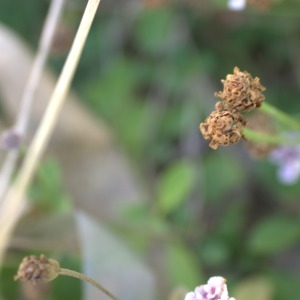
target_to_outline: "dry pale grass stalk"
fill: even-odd
[[[39,83],[50,49],[54,35],[65,1],[66,0],[52,0],[43,28],[40,41],[39,42],[38,50],[30,73],[20,103],[20,108],[16,123],[12,129],[23,139],[26,134],[26,130],[30,114],[30,111],[33,104],[35,93]],[[0,205],[4,198],[5,193],[7,190],[11,177],[16,165],[16,163],[19,153],[19,149],[13,149],[8,152],[3,164],[0,175]]]
[[[50,101],[39,127],[30,145],[26,156],[15,181],[9,189],[6,196],[0,211],[0,265],[4,255],[5,249],[12,232],[25,204],[24,197],[25,193],[34,173],[52,132],[66,96],[68,92],[86,40],[89,31],[100,1],[101,0],[89,0],[84,13],[73,43],[65,63],[54,90],[51,96]]]

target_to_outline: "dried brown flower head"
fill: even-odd
[[[246,121],[240,114],[226,110],[221,111],[214,111],[208,116],[204,122],[200,124],[200,130],[203,135],[205,139],[210,139],[211,141],[209,145],[211,148],[216,149],[221,145],[224,146],[236,143],[242,138],[242,129],[246,126]]]
[[[234,74],[228,74],[225,80],[220,80],[223,84],[223,91],[215,93],[215,96],[222,99],[217,110],[221,110],[221,106],[222,107],[227,110],[230,110],[236,112],[248,112],[258,107],[260,107],[265,98],[265,96],[261,93],[266,89],[260,83],[260,79],[257,77],[253,78],[250,73],[246,72],[247,71],[242,72],[238,67],[234,67]]]
[[[110,299],[117,300],[117,298],[111,293],[101,285],[90,277],[78,272],[72,270],[61,268],[59,264],[56,260],[46,258],[43,254],[38,258],[33,255],[24,258],[20,265],[17,273],[14,277],[15,280],[19,280],[24,282],[28,281],[34,284],[39,283],[45,283],[54,279],[59,275],[64,275],[69,276],[83,280],[91,284],[98,289],[107,295]]]
[[[16,280],[25,281],[29,281],[33,283],[46,282],[50,281],[54,279],[59,275],[60,271],[60,266],[58,262],[52,259],[47,259],[43,254],[38,258],[33,255],[32,256],[24,257],[20,265],[17,273],[14,278]]]

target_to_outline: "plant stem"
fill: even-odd
[[[260,110],[267,114],[283,125],[284,125],[290,129],[292,130],[299,131],[300,131],[300,122],[299,122],[292,117],[278,109],[269,104],[265,102],[263,102],[262,107],[261,105]]]
[[[50,49],[53,38],[65,1],[66,0],[52,0],[43,28],[39,44],[38,51],[33,63],[20,103],[20,108],[14,129],[21,137],[23,142],[25,136],[29,118],[30,116],[30,112],[36,90],[38,86]],[[7,189],[20,152],[19,150],[10,150],[7,154],[1,169],[0,178],[0,203],[3,201],[5,193]]]
[[[243,134],[244,134],[246,138],[254,142],[265,143],[277,145],[290,146],[296,146],[300,144],[300,140],[292,140],[286,137],[277,135],[272,135],[255,131],[246,128],[243,129]]]
[[[55,124],[69,89],[85,43],[86,39],[99,4],[101,0],[89,0],[71,48],[63,68],[51,97],[46,111],[34,137],[28,149],[28,151],[14,184],[9,188],[0,210],[0,266],[2,261],[6,246],[12,232],[25,206],[25,195],[27,188],[31,181],[40,159],[45,149],[49,139],[54,129]]]
[[[72,270],[61,268],[60,271],[60,275],[65,275],[77,278],[85,281],[91,284],[95,287],[101,291],[109,297],[114,300],[118,300],[117,299],[114,295],[113,296],[110,292],[97,282],[91,278],[86,275],[83,274]]]

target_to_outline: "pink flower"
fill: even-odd
[[[0,137],[1,143],[1,147],[6,150],[15,150],[19,148],[21,144],[22,140],[22,136],[13,128],[3,131]]]
[[[276,149],[270,154],[270,160],[279,166],[278,173],[278,177],[281,182],[285,184],[293,184],[299,179],[300,175],[300,146],[284,146]]]
[[[186,294],[185,299],[186,300],[236,300],[233,298],[229,298],[228,293],[226,282],[226,281],[223,277],[217,276],[213,276],[215,277],[211,277],[205,285],[201,285],[195,288],[194,292],[190,292]]]

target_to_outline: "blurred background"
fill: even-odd
[[[0,299],[107,299],[102,294],[74,279],[59,278],[48,285],[34,287],[14,282],[13,277],[23,256],[43,253],[60,261],[62,266],[84,272],[98,280],[124,300],[184,299],[185,293],[215,275],[226,276],[230,294],[240,300],[271,300],[298,299],[300,292],[300,183],[285,185],[278,178],[278,169],[268,158],[254,159],[243,143],[213,151],[199,133],[199,125],[214,108],[216,100],[213,93],[222,89],[221,81],[237,66],[260,78],[265,88],[266,101],[290,114],[299,115],[300,103],[300,2],[296,0],[249,0],[246,9],[235,11],[229,10],[227,0],[102,0],[72,86],[75,109],[71,107],[62,115],[59,126],[40,167],[28,195],[29,207],[12,238],[0,275]],[[26,43],[32,54],[36,51],[41,31],[50,0],[0,0],[0,25],[8,27]],[[51,76],[57,76],[61,70],[87,1],[79,0],[68,0],[56,34],[48,65]],[[2,128],[13,124],[15,113],[7,111],[8,101],[0,89]],[[32,121],[35,125],[42,116],[33,111]],[[16,56],[19,68],[13,71],[17,78],[23,66]],[[1,70],[1,78],[7,78],[8,70]]]

